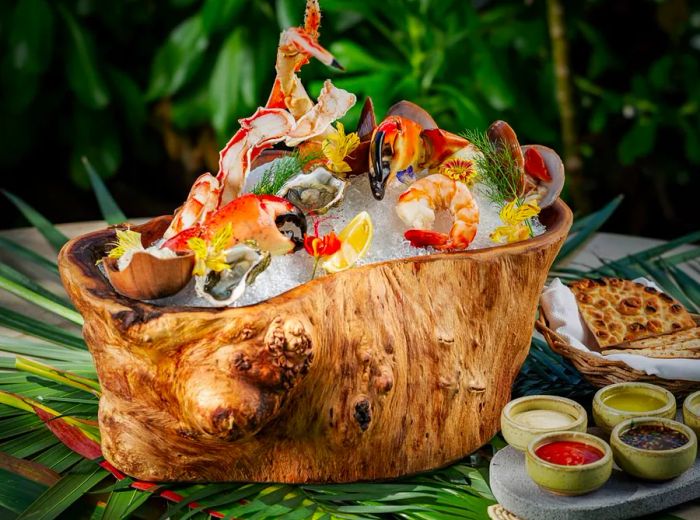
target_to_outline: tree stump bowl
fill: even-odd
[[[85,319],[84,336],[95,361],[102,390],[98,412],[103,454],[117,468],[138,479],[157,481],[239,481],[298,483],[344,482],[391,478],[444,466],[482,447],[499,429],[500,412],[510,397],[511,386],[528,352],[539,296],[550,267],[572,224],[571,210],[559,200],[540,215],[548,231],[529,241],[474,251],[446,253],[375,263],[319,278],[259,304],[237,308],[161,307],[118,295],[95,264],[115,237],[115,229],[100,230],[69,241],[59,255],[60,274],[70,297]],[[153,239],[161,235],[172,217],[158,217],[134,229]]]

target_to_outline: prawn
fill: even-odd
[[[424,247],[431,246],[439,250],[465,250],[475,237],[479,221],[479,209],[468,187],[462,182],[451,179],[441,174],[432,174],[415,182],[399,196],[395,211],[403,222],[412,228],[403,235],[416,247]],[[453,224],[448,234],[432,230],[435,219],[435,211],[448,209],[453,217]]]

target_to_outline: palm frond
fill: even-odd
[[[94,192],[96,196],[99,207],[104,219],[108,224],[113,225],[124,223],[127,219],[106,187],[100,176],[86,157],[82,157],[82,162],[86,170]]]
[[[5,190],[1,190],[4,195],[16,206],[25,217],[47,240],[54,248],[58,252],[69,239],[61,232],[49,221],[37,211],[20,198]]]

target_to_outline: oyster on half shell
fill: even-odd
[[[231,267],[220,272],[209,271],[203,276],[196,276],[195,281],[195,290],[198,296],[203,298],[213,305],[218,307],[230,305],[244,294],[247,287],[253,283],[256,277],[270,265],[270,253],[261,251],[246,244],[237,244],[225,252],[226,263]]]
[[[323,214],[343,199],[346,186],[346,182],[336,177],[324,168],[319,167],[308,173],[301,173],[288,180],[276,194],[288,200],[298,207],[305,213]]]

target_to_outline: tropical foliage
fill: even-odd
[[[101,457],[96,419],[100,389],[92,359],[80,334],[82,319],[63,295],[54,293],[32,279],[31,272],[57,277],[56,263],[7,238],[0,238],[0,249],[8,262],[0,262],[0,288],[54,314],[62,323],[56,326],[6,307],[0,307],[0,326],[21,333],[20,337],[0,333],[0,407],[0,517],[49,520],[56,517],[105,519],[126,518],[282,518],[291,519],[322,518],[485,519],[487,507],[495,502],[488,485],[488,460],[504,443],[498,436],[482,449],[449,468],[389,482],[333,485],[196,484],[166,484],[139,482],[120,473]],[[649,276],[697,313],[700,303],[700,284],[684,270],[700,257],[700,247],[687,247],[681,252],[674,252],[681,246],[699,241],[700,231],[592,270],[566,265],[566,258],[599,229],[620,203],[619,197],[597,212],[577,220],[551,274],[569,279],[586,275]],[[528,358],[514,388],[514,395],[545,393],[564,395],[585,401],[593,390],[567,361],[551,351],[543,341],[535,338]],[[44,217],[16,196],[4,193],[57,251],[68,239]],[[105,219],[109,223],[123,222],[125,217],[87,161],[85,165]]]
[[[579,210],[604,204],[608,193],[627,192],[626,209],[613,217],[630,231],[672,236],[667,224],[691,231],[694,211],[672,200],[698,188],[698,131],[700,120],[699,10],[688,0],[636,0],[564,2],[557,0],[479,0],[323,0],[322,44],[329,46],[349,72],[336,73],[314,62],[303,70],[304,81],[315,94],[322,79],[330,76],[340,86],[374,98],[379,115],[394,101],[404,98],[423,104],[443,127],[455,131],[467,128],[483,129],[492,119],[508,119],[525,142],[540,142],[564,151],[559,127],[562,111],[575,115],[574,156],[582,161],[580,189],[567,195]],[[237,118],[248,115],[266,98],[272,83],[274,55],[280,29],[300,23],[304,0],[168,0],[105,2],[94,0],[20,0],[0,3],[0,166],[9,188],[27,198],[34,187],[23,181],[28,171],[49,187],[31,197],[47,213],[73,221],[97,216],[97,208],[81,190],[89,185],[79,157],[88,156],[132,215],[161,213],[178,206],[195,176],[216,166],[217,150],[235,128]],[[570,107],[558,107],[551,38],[554,30],[568,45],[573,94]],[[547,17],[553,5],[565,6],[564,26],[555,28]],[[85,203],[66,208],[61,199],[82,197]],[[52,162],[36,166],[37,149]],[[352,130],[357,110],[344,121]]]

